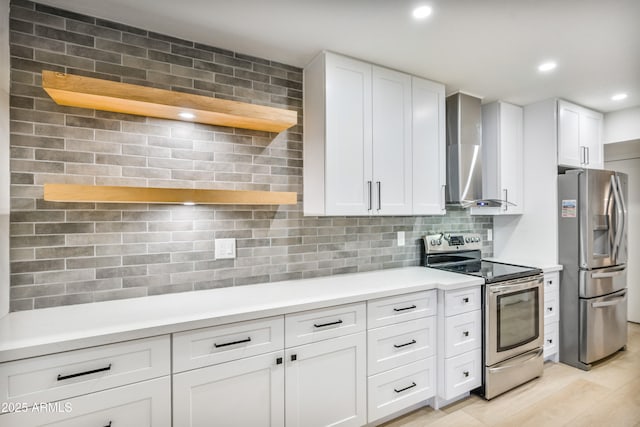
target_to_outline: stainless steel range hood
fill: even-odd
[[[463,207],[480,206],[501,206],[501,201],[483,199],[482,190],[482,130],[481,99],[459,92],[446,97],[446,152],[447,180],[446,203]]]
[[[446,97],[446,121],[447,125],[446,140],[447,189],[446,194],[447,204],[468,206],[473,201],[482,198],[482,159],[481,150],[482,136],[481,99],[459,92]]]

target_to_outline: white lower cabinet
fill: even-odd
[[[366,303],[369,314],[367,353],[368,363],[368,391],[367,395],[368,407],[368,423],[374,423],[419,403],[426,401],[435,395],[436,378],[435,363],[437,291],[433,290],[371,300]]]
[[[550,360],[557,362],[559,361],[559,307],[559,272],[553,272],[544,274],[544,335],[543,356],[545,361]]]
[[[10,427],[29,427],[44,426],[67,427],[86,427],[90,426],[105,427],[171,427],[171,380],[169,375],[161,378],[110,389],[52,403],[32,406],[23,411],[0,415],[0,425]]]
[[[360,303],[306,311],[280,317],[268,318],[174,334],[174,359],[185,363],[174,363],[173,388],[173,425],[177,427],[222,427],[333,426],[360,426],[366,424],[366,362],[365,303]],[[221,348],[228,348],[228,354],[237,356],[234,361],[222,358]],[[261,348],[271,350],[279,346],[278,351],[255,355]],[[198,369],[183,370],[191,365]],[[208,360],[209,366],[200,366]],[[182,348],[175,348],[175,344],[181,344]],[[188,356],[197,353],[198,357]]]
[[[438,290],[437,329],[437,366],[438,376],[437,395],[435,401],[436,409],[468,395],[470,391],[480,386],[482,382],[482,332],[481,287],[473,287],[459,290],[446,291]]]
[[[283,360],[284,352],[280,351],[219,364],[176,374],[173,378],[173,425],[183,427],[212,426],[226,427],[256,426],[273,427],[284,425],[284,402],[285,370]]]
[[[171,341],[168,335],[136,340],[7,362],[0,364],[0,396],[5,403],[17,404],[27,400],[43,402],[42,405],[0,415],[0,426],[125,427],[268,427],[361,426],[385,421],[420,404],[430,404],[436,408],[465,396],[481,384],[481,299],[480,286],[450,291],[432,290],[396,295],[377,299],[174,333]],[[557,310],[545,319],[545,358],[557,356]],[[558,278],[558,273],[545,276],[545,306],[556,307]]]
[[[287,349],[285,356],[286,363],[285,384],[286,408],[286,423],[287,427],[340,426],[363,426],[366,422],[366,334],[362,332]]]

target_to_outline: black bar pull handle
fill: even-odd
[[[468,337],[469,335],[469,331],[464,331],[463,334],[463,336]]]
[[[400,308],[394,308],[393,310],[397,312],[408,310],[411,310],[417,308],[417,306],[415,305],[411,305],[411,306]]]
[[[296,354],[292,354],[290,357],[290,358],[292,362],[297,360],[297,356]]]
[[[321,324],[314,324],[314,327],[318,328],[335,325],[342,324],[343,322],[342,320],[338,320],[334,322],[332,322]]]
[[[401,389],[395,389],[394,387],[394,391],[397,393],[400,393],[407,390],[417,386],[418,385],[414,382],[412,382],[412,384],[408,386]]]
[[[109,423],[103,427],[111,427],[112,425],[112,421],[109,421]]]
[[[282,357],[278,357],[276,360],[276,364],[279,365],[283,363],[283,359]]]
[[[231,342],[220,344],[214,343],[214,347],[217,348],[244,343],[249,342],[251,341],[251,337],[247,337],[247,338],[242,340]]]
[[[60,381],[77,377],[81,376],[88,375],[100,372],[108,371],[110,370],[112,365],[110,364],[106,367],[100,368],[92,370],[66,375],[60,375],[60,373],[57,377],[57,380]]]
[[[463,297],[463,302],[465,303],[469,303],[469,299],[470,298],[466,297],[464,299]]]
[[[416,344],[416,340],[414,338],[412,341],[402,344],[398,345],[394,345],[395,348],[400,348],[414,344]]]
[[[550,344],[554,343],[553,342],[553,340],[551,339],[547,339],[547,342]]]
[[[464,371],[463,373],[464,377],[469,377],[469,371]]]

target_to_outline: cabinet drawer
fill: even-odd
[[[179,372],[233,360],[284,349],[284,316],[275,317],[255,320],[177,333],[173,334],[173,372]]]
[[[434,290],[429,291],[419,292],[372,300],[367,302],[367,312],[368,328],[371,329],[396,323],[434,315],[436,314],[437,304],[437,292]]]
[[[170,341],[168,335],[95,347],[4,363],[0,365],[0,401],[37,402],[50,402],[166,375],[170,374]]]
[[[364,302],[357,303],[307,311],[285,315],[285,344],[287,348],[310,343],[354,333],[365,331],[366,327],[366,307]]]
[[[431,356],[435,354],[435,316],[419,319],[375,329],[368,331],[368,373],[371,375],[391,369]]]
[[[471,312],[445,318],[445,358],[456,356],[468,351],[480,348],[482,340],[481,334],[482,326],[482,321],[481,310],[477,310]]]
[[[445,373],[444,371],[445,394],[444,399],[451,399],[469,391],[481,385],[482,376],[481,369],[481,350],[475,350],[455,357],[449,358],[445,360]]]
[[[430,357],[368,378],[368,421],[371,422],[435,396],[435,357]]]
[[[558,314],[559,306],[559,299],[557,294],[553,296],[545,299],[544,304],[544,321],[545,325],[549,323],[558,322],[559,320],[559,312]]]
[[[545,297],[551,294],[557,294],[559,291],[559,272],[554,272],[552,273],[548,273],[544,274],[544,293]]]
[[[171,382],[169,376],[98,392],[59,402],[51,403],[45,408],[38,411],[15,412],[0,416],[0,422],[1,426],[24,427],[32,427],[50,425],[61,427],[111,426],[116,427],[171,427]]]
[[[558,351],[558,343],[559,337],[558,322],[550,323],[544,325],[544,333],[543,356],[545,358],[555,355]]]
[[[444,306],[445,312],[445,316],[451,316],[481,309],[481,287],[478,287],[462,289],[463,290],[449,291],[445,291],[445,301]]]

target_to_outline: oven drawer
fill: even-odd
[[[357,303],[312,310],[285,315],[285,344],[287,348],[311,343],[327,339],[365,331],[366,329],[366,306],[363,301],[362,303]]]
[[[179,372],[270,352],[284,349],[284,320],[283,316],[267,318],[176,333],[173,336],[173,372]]]
[[[558,322],[553,323],[545,324],[543,352],[543,356],[546,360],[546,358],[552,356],[558,352],[558,341],[559,337]]]
[[[434,355],[435,351],[436,332],[435,327],[435,317],[432,316],[375,329],[368,331],[368,373],[371,375],[391,369]]]
[[[481,310],[477,310],[471,312],[445,318],[445,358],[456,356],[468,351],[480,348],[482,343],[481,331],[482,321]]]
[[[481,357],[481,350],[477,349],[452,358],[445,359],[444,375],[445,393],[442,397],[446,400],[453,398],[480,386],[482,382]]]
[[[0,365],[0,402],[51,402],[124,385],[170,374],[170,341],[168,335],[71,351],[4,363]]]
[[[396,323],[434,315],[436,314],[437,304],[437,290],[425,291],[371,300],[367,302],[367,312],[368,328],[371,329]]]
[[[369,423],[435,396],[436,375],[435,370],[435,357],[430,357],[368,378],[368,419]]]
[[[481,286],[470,288],[445,292],[445,302],[444,304],[445,316],[451,316],[481,309]]]

